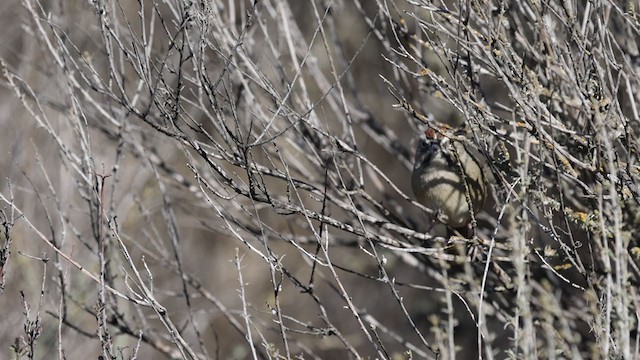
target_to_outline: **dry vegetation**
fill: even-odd
[[[267,0],[45,1],[13,0],[2,3],[1,72],[2,113],[0,202],[1,358],[205,359],[352,358],[406,359],[431,358],[559,358],[630,359],[639,357],[640,203],[638,149],[640,82],[638,2],[591,1]],[[468,143],[484,155],[493,175],[491,198],[478,216],[472,239],[445,233],[429,211],[412,200],[409,182],[416,139],[427,123],[467,124]]]

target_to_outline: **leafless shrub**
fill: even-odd
[[[3,287],[2,306],[9,311],[1,337],[17,358],[83,357],[144,358],[159,354],[171,359],[240,358],[632,358],[640,356],[637,288],[640,221],[638,179],[638,22],[634,3],[522,1],[493,2],[385,1],[181,1],[133,2],[94,0],[81,4],[20,0],[22,9],[12,22],[24,32],[7,39],[2,62],[7,186],[2,190],[0,271]],[[465,124],[471,135],[466,141],[484,155],[492,173],[492,199],[477,217],[471,238],[443,232],[431,212],[413,200],[409,185],[415,140],[426,124]],[[39,297],[36,317],[31,312],[33,299]]]

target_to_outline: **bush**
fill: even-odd
[[[323,358],[639,358],[638,305],[640,203],[638,154],[639,26],[634,6],[605,1],[565,2],[313,1],[179,1],[135,2],[92,0],[81,5],[20,0],[21,8],[6,4],[3,21],[22,31],[3,38],[4,177],[2,194],[0,269],[4,310],[3,348],[17,358],[98,358]],[[426,126],[445,124],[466,129],[465,143],[479,151],[491,175],[491,197],[466,234],[443,227],[436,214],[415,202],[409,185],[416,140]]]

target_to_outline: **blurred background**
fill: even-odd
[[[139,1],[93,0],[83,2],[11,0],[0,5],[5,32],[0,36],[1,98],[0,258],[1,358],[234,359],[594,358],[632,359],[640,356],[638,278],[639,181],[638,150],[638,4],[606,1],[546,3],[534,1],[481,2],[320,0]],[[461,234],[438,222],[437,215],[415,202],[410,185],[416,141],[426,128],[444,125],[465,129],[466,143],[480,154],[491,179],[490,196],[469,234]]]

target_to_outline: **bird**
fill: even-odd
[[[480,155],[471,151],[465,143],[448,136],[441,130],[437,131],[430,126],[418,141],[411,181],[412,188],[417,202],[434,211],[445,224],[452,228],[463,228],[471,223],[472,215],[469,202],[471,203],[474,216],[482,209],[486,198],[487,190],[487,182]]]

